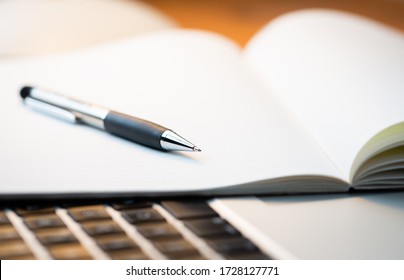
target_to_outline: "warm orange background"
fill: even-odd
[[[203,29],[217,32],[227,36],[243,45],[264,25],[273,18],[289,11],[305,8],[330,8],[348,11],[367,16],[395,27],[404,31],[404,0],[300,0],[302,1],[294,0],[142,0],[152,5],[178,22],[182,27]]]

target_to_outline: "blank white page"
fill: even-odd
[[[1,85],[0,120],[1,133],[0,142],[0,194],[87,193],[141,193],[202,190],[294,175],[320,175],[338,177],[338,172],[312,139],[289,116],[275,100],[270,100],[262,87],[250,75],[244,65],[238,47],[220,37],[211,34],[193,31],[168,31],[139,37],[119,43],[48,58],[4,62],[0,64]],[[22,104],[18,93],[21,86],[27,84],[35,85],[108,107],[115,110],[153,121],[172,129],[202,148],[202,153],[166,153],[147,148],[86,126],[72,124],[35,112]]]
[[[352,165],[361,148],[376,134],[386,128],[404,121],[404,38],[403,34],[376,23],[357,16],[341,12],[322,10],[308,10],[288,14],[274,21],[265,28],[250,42],[245,51],[245,57],[248,63],[270,90],[278,96],[296,115],[307,128],[342,172],[345,180],[349,180]]]

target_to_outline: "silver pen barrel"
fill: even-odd
[[[109,110],[103,107],[81,101],[73,98],[67,97],[63,95],[52,93],[41,89],[29,87],[26,87],[21,90],[21,97],[25,100],[33,99],[35,101],[43,103],[43,105],[47,105],[63,110],[67,111],[75,116],[76,120],[101,129],[105,129],[104,125],[104,121],[109,112]]]

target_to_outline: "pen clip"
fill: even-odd
[[[34,109],[39,111],[59,118],[72,123],[77,123],[78,119],[76,115],[72,112],[68,110],[55,106],[51,104],[34,99],[28,96],[24,99],[24,103]]]

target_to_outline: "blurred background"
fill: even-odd
[[[336,9],[351,12],[372,18],[404,31],[404,0],[169,0],[141,0],[144,2],[152,5],[171,17],[177,21],[182,27],[197,28],[214,31],[225,35],[243,45],[249,40],[258,29],[264,25],[270,20],[278,16],[287,12],[304,8],[325,8]]]
[[[262,27],[273,18],[291,11],[306,8],[326,8],[342,10],[362,15],[384,23],[400,30],[404,30],[404,0],[271,0],[0,0],[0,58],[7,58],[25,55],[40,55],[70,50],[129,37],[142,32],[178,27],[204,29],[222,34],[243,46]]]

